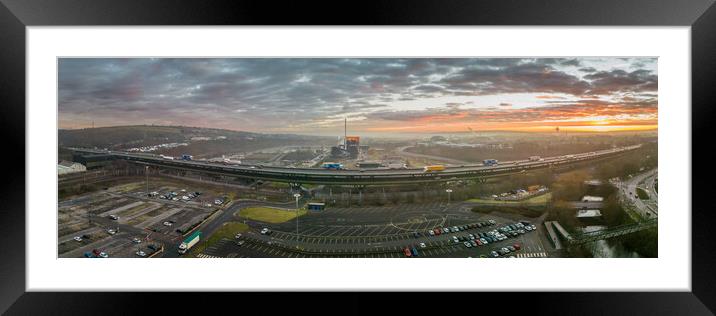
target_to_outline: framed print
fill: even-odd
[[[544,299],[560,303],[545,312],[590,314],[604,312],[710,314],[715,290],[708,281],[713,263],[709,208],[703,205],[709,185],[691,179],[710,179],[710,169],[695,163],[710,156],[692,153],[705,137],[711,97],[714,10],[710,1],[682,4],[655,2],[552,4],[566,9],[557,11],[515,1],[435,7],[435,3],[366,5],[340,16],[317,14],[309,4],[282,18],[266,12],[271,6],[247,2],[209,8],[198,2],[172,8],[149,4],[6,2],[3,7],[3,99],[9,148],[24,156],[24,168],[11,168],[3,217],[8,245],[3,255],[3,308],[14,314],[82,313],[113,300],[135,300],[139,295],[116,292],[393,291],[532,292],[510,296],[484,293],[490,300],[510,302],[517,298],[529,307]],[[360,294],[352,294],[350,309],[362,309]],[[89,295],[94,299],[77,300],[84,292],[115,292]]]

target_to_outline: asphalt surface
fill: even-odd
[[[653,184],[658,175],[658,171],[656,168],[634,176],[626,181],[620,181],[615,183],[615,184],[622,194],[624,199],[628,200],[644,218],[654,218],[658,216],[658,196],[653,188]],[[637,190],[637,186],[647,190],[650,197],[648,200],[642,200],[638,197]]]
[[[451,205],[433,203],[424,205],[403,205],[392,207],[334,208],[299,217],[298,234],[296,234],[296,220],[280,224],[271,224],[247,221],[251,229],[239,239],[243,241],[243,245],[238,245],[236,240],[224,239],[206,249],[200,257],[226,257],[230,258],[253,257],[284,257],[291,258],[314,257],[356,257],[389,258],[405,257],[402,250],[406,247],[416,247],[420,257],[473,257],[488,256],[492,250],[517,243],[521,245],[523,249],[514,254],[515,257],[536,258],[558,255],[547,241],[546,233],[542,224],[543,218],[532,219],[506,214],[481,214],[472,212],[463,203],[455,203]],[[489,245],[468,248],[461,242],[455,243],[451,236],[466,236],[471,233],[486,232],[507,224],[515,223],[517,219],[528,219],[539,229],[532,232]],[[491,220],[495,220],[498,225],[433,236],[428,235],[428,230],[438,227],[448,227]],[[219,227],[224,220],[233,220],[232,216],[224,215],[213,222],[212,227]],[[240,208],[256,204],[243,203],[232,206],[230,215]],[[263,235],[258,232],[265,227],[271,229],[273,234]],[[413,232],[419,232],[421,236],[415,237]]]

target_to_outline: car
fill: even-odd
[[[535,230],[538,228],[533,224],[532,224],[529,226],[533,229],[531,230]]]
[[[458,240],[461,241],[466,241],[466,240],[465,236],[458,236]]]
[[[422,248],[426,248],[426,244],[425,243],[421,243],[418,245]]]
[[[269,230],[268,228],[263,228],[260,232],[260,234],[264,235],[268,234]]]
[[[73,239],[76,241],[81,242],[83,240],[82,237],[78,236],[75,236]]]
[[[140,238],[134,237],[132,240],[133,243],[137,243],[137,244],[142,242],[142,240]]]
[[[470,243],[473,247],[477,247],[479,245],[473,240],[471,240]]]
[[[118,220],[119,218],[118,216],[114,215],[109,215],[108,217],[113,220]]]
[[[450,229],[448,228],[442,228],[442,233],[449,233],[450,231]]]
[[[105,252],[100,252],[99,255],[99,257],[103,258],[107,258],[109,257],[107,253]]]
[[[489,244],[489,243],[486,238],[480,238],[479,241],[483,243],[481,244]]]
[[[157,251],[158,248],[156,246],[152,244],[152,245],[147,246],[147,248],[153,251]]]
[[[108,234],[112,235],[116,234],[116,230],[112,229],[108,229],[107,232]]]
[[[442,232],[439,228],[434,230],[435,234],[436,235],[440,235]]]
[[[521,234],[525,234],[527,232],[523,229],[521,229],[517,231],[519,232],[517,233]]]
[[[495,257],[499,257],[499,254],[495,251],[491,251],[490,254],[491,256],[497,258]]]
[[[516,248],[512,246],[507,246],[506,248],[512,252],[516,251]]]
[[[415,257],[419,256],[418,255],[418,252],[416,248],[414,247],[412,247],[411,250],[412,255]]]
[[[237,245],[240,246],[241,246],[246,242],[243,240],[239,240],[238,242],[237,240]]]
[[[455,243],[459,243],[460,242],[458,238],[456,236],[452,236],[453,240]]]
[[[93,249],[92,252],[95,256],[100,256],[98,255],[102,252],[101,251],[97,249]]]
[[[91,239],[91,236],[86,234],[84,234],[80,237],[82,237],[82,239]]]
[[[451,229],[451,231],[455,232],[459,232],[460,230],[460,228],[456,226],[453,226]]]
[[[419,238],[420,237],[420,233],[418,232],[413,232],[413,236],[416,238]]]
[[[478,223],[477,226],[478,228],[482,228],[484,226],[483,223]]]
[[[520,244],[516,243],[512,246],[516,249],[514,250],[520,250],[521,248]]]
[[[472,234],[469,234],[468,237],[470,240],[474,240],[475,238],[476,237]]]
[[[136,255],[140,257],[145,257],[146,255],[146,253],[144,251],[140,250],[134,253],[136,254]]]
[[[412,254],[411,250],[407,247],[403,249],[403,252],[406,257],[411,257],[412,255]]]
[[[525,229],[527,231],[532,231],[532,227],[528,226],[526,226]]]
[[[88,258],[92,258],[95,256],[90,252],[86,252],[82,255],[85,257]]]
[[[496,221],[491,219],[487,221],[489,222],[487,223],[490,223],[490,225],[495,225],[496,223]]]
[[[235,236],[235,239],[239,239],[243,236],[242,235],[241,233],[237,233]]]
[[[502,247],[501,250],[502,250],[506,253],[508,253],[511,251],[506,247]]]
[[[163,225],[166,226],[171,226],[174,224],[170,223],[172,222],[167,221],[163,222]]]
[[[465,241],[463,244],[468,248],[471,248],[472,246],[470,242]]]
[[[428,233],[430,236],[435,236],[435,231],[431,230],[429,230]]]
[[[477,239],[475,240],[474,240],[478,246],[482,246],[483,244],[481,240]]]

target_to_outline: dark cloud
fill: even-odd
[[[574,58],[482,58],[478,59],[462,58],[371,58],[365,59],[343,58],[202,58],[109,58],[60,58],[59,63],[59,108],[61,123],[82,118],[92,119],[101,117],[108,121],[142,124],[160,122],[172,122],[189,125],[200,119],[238,129],[261,121],[261,128],[283,127],[289,122],[309,122],[339,114],[374,113],[390,113],[391,102],[450,96],[490,95],[516,93],[564,94],[579,97],[587,95],[639,94],[657,93],[657,74],[643,69],[629,72],[622,70],[601,71],[588,67],[588,74],[581,78],[565,71],[564,66],[581,67],[586,63]],[[459,115],[459,103],[435,111],[453,111],[442,114]]]

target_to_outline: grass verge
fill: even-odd
[[[476,198],[467,200],[467,202],[471,202],[478,203],[496,205],[517,205],[530,204],[534,205],[539,204],[545,204],[552,200],[552,193],[548,191],[548,193],[533,197],[525,200],[519,201],[507,201],[486,199],[482,199]]]
[[[238,211],[238,216],[248,219],[264,222],[271,223],[281,223],[289,221],[293,219],[297,216],[297,212],[294,210],[287,210],[269,207],[248,207]],[[298,212],[298,216],[306,215],[307,210],[301,208]]]

